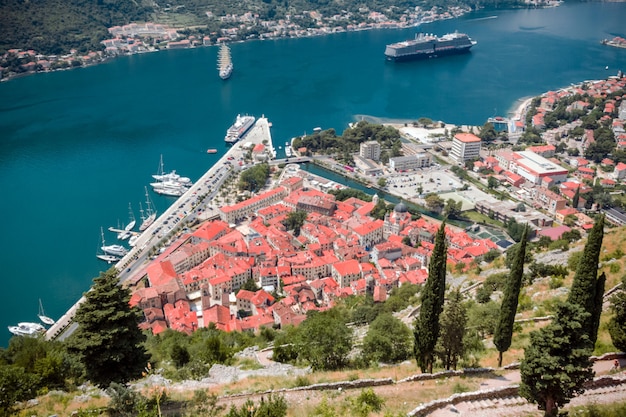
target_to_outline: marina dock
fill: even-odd
[[[219,217],[219,208],[212,205],[212,201],[227,178],[236,174],[244,168],[237,163],[247,152],[246,145],[252,146],[264,143],[273,152],[273,148],[269,120],[263,116],[259,118],[245,136],[232,146],[223,156],[162,214],[157,218],[153,224],[140,235],[135,246],[119,261],[114,266],[119,272],[120,283],[131,282],[136,282],[144,277],[147,264],[151,261],[150,254],[154,249],[167,240],[167,235],[179,225],[198,219],[202,221],[209,220]],[[84,295],[59,319],[46,331],[46,340],[66,338],[74,329],[73,318],[80,304],[85,301]]]

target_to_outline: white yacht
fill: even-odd
[[[134,248],[138,240],[140,235],[132,235],[129,240],[129,245]]]
[[[157,188],[154,188],[154,192],[161,195],[170,196],[177,196],[177,197],[181,196],[185,193],[186,189],[185,188],[175,187],[161,187]]]
[[[32,337],[36,336],[41,333],[45,332],[45,327],[38,323],[22,322],[15,326],[8,326],[8,330],[13,334],[19,336],[27,336]]]
[[[117,246],[127,251],[123,246],[119,245],[113,245],[107,246],[104,239],[104,234],[102,226],[101,229],[101,233],[102,245],[99,250],[102,251],[96,254],[97,258],[107,262],[107,263],[111,263],[119,261],[121,257],[125,255],[125,253],[121,255],[112,252],[116,252],[115,249],[111,249],[112,247]]]
[[[182,184],[189,185],[193,184],[192,183],[189,177],[183,177],[176,173],[176,170],[172,170],[170,173],[166,173],[164,168],[163,158],[161,154],[159,166],[157,174],[151,175],[154,179],[161,182],[166,181],[174,181]]]

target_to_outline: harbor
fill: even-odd
[[[202,221],[213,219],[219,217],[218,207],[212,204],[214,198],[227,178],[246,168],[238,163],[243,160],[249,148],[263,143],[274,156],[269,120],[263,116],[256,120],[255,124],[213,165],[181,196],[144,231],[138,238],[136,243],[123,258],[113,265],[119,272],[120,282],[123,286],[126,282],[135,283],[145,276],[145,269],[151,259],[151,255],[160,244],[168,244],[168,234],[174,230],[180,224],[190,224],[197,220]],[[73,318],[78,308],[85,298],[81,297],[72,307],[47,330],[45,336],[48,340],[67,337],[74,330]]]
[[[128,221],[128,201],[132,203],[139,224],[139,202],[145,200],[144,187],[163,153],[168,171],[175,168],[195,181],[228,150],[223,136],[238,114],[268,115],[273,125],[272,134],[275,147],[317,125],[342,131],[347,124],[362,119],[356,115],[413,121],[422,116],[459,125],[482,125],[492,114],[505,116],[516,100],[586,80],[602,78],[626,67],[624,50],[601,45],[598,40],[622,33],[626,3],[569,3],[551,10],[522,10],[500,15],[498,19],[479,21],[460,19],[435,22],[419,30],[442,34],[460,30],[479,42],[470,54],[399,65],[383,60],[384,45],[414,36],[416,30],[383,30],[350,32],[323,37],[232,44],[236,68],[230,80],[223,82],[215,70],[217,48],[170,50],[117,59],[103,65],[18,78],[0,85],[7,104],[0,113],[0,124],[4,133],[0,163],[5,202],[1,210],[6,221],[4,263],[6,273],[5,292],[21,296],[8,298],[0,310],[4,328],[2,346],[7,346],[11,335],[5,326],[36,320],[38,298],[42,298],[47,315],[56,319],[65,313],[108,265],[94,256],[101,245],[100,226],[104,226],[107,243],[115,243],[115,235],[106,230],[119,219]],[[159,215],[177,198],[152,194]],[[568,31],[569,25],[557,25],[565,15],[575,19],[576,32]],[[520,30],[531,19],[538,20],[543,30]],[[584,24],[614,16],[613,23],[602,26]],[[494,15],[493,11],[472,12],[471,19]],[[542,49],[557,50],[560,54],[536,54]],[[132,113],[126,111],[125,103],[132,103]],[[28,282],[31,290],[24,292],[23,283]],[[329,56],[337,62],[329,67]],[[207,149],[216,149],[218,153],[208,154]],[[520,63],[519,56],[530,58]]]

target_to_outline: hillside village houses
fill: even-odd
[[[333,306],[336,299],[350,295],[371,294],[378,301],[384,301],[391,290],[406,283],[421,284],[426,280],[428,264],[439,222],[422,218],[413,220],[402,202],[382,220],[373,219],[370,214],[377,201],[368,202],[353,198],[337,202],[334,196],[315,190],[303,190],[302,182],[292,177],[275,188],[243,202],[221,208],[223,215],[236,211],[242,215],[236,217],[207,221],[192,233],[185,235],[152,261],[136,279],[131,302],[143,310],[145,318],[143,327],[157,334],[168,328],[187,333],[214,323],[217,328],[227,331],[257,330],[263,326],[298,324],[305,319],[307,311],[325,309]],[[464,231],[448,225],[446,234],[449,244],[449,263],[469,265],[475,258],[499,247],[490,239],[473,239]],[[297,237],[282,225],[288,214],[295,210],[305,210],[308,216]],[[253,292],[241,288],[251,279],[260,290]],[[275,293],[285,297],[276,302]],[[407,237],[413,246],[405,245]]]
[[[524,151],[515,151],[504,149],[483,153],[483,157],[475,162],[473,171],[479,172],[483,169],[491,170],[485,175],[492,175],[500,182],[512,187],[517,197],[528,203],[534,208],[543,210],[545,214],[540,213],[526,214],[520,213],[515,203],[484,200],[476,204],[476,210],[503,221],[513,218],[520,220],[524,217],[533,227],[545,227],[550,225],[553,218],[561,224],[569,213],[574,218],[577,226],[584,230],[591,228],[593,220],[580,211],[586,204],[584,195],[592,190],[591,184],[598,184],[606,188],[612,188],[626,181],[626,164],[620,162],[616,163],[608,157],[596,164],[582,157],[556,158],[556,146],[563,140],[567,140],[567,147],[578,147],[579,153],[583,153],[594,140],[594,130],[586,129],[580,141],[568,137],[573,129],[582,125],[581,119],[541,133],[547,144],[527,147]],[[559,100],[577,93],[589,100],[604,98],[609,94],[626,89],[626,77],[610,77],[605,80],[587,82],[585,88],[577,86],[545,94],[541,100],[537,115],[533,119],[533,124],[539,128],[546,114],[556,108]],[[604,115],[601,120],[611,128],[615,137],[616,149],[626,149],[626,134],[624,127],[626,116],[626,95],[608,101],[603,110]],[[593,106],[590,102],[579,100],[568,106],[568,111],[577,110],[587,110]],[[611,214],[611,222],[619,224],[620,210],[612,209],[618,216]],[[455,137],[457,153],[467,144]],[[579,197],[578,207],[570,207],[578,190]]]

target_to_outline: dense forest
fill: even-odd
[[[0,52],[13,48],[30,49],[46,54],[61,54],[73,49],[83,52],[102,49],[100,41],[108,37],[107,27],[137,21],[147,20],[151,9],[132,0],[99,0],[95,2],[80,0],[34,0],[30,1],[8,0],[0,0]]]
[[[68,53],[72,48],[82,52],[102,49],[100,42],[108,37],[107,28],[132,22],[154,21],[181,28],[192,26],[201,33],[212,32],[222,27],[228,27],[234,23],[218,22],[217,17],[229,14],[242,14],[248,11],[258,14],[261,20],[279,19],[289,15],[294,16],[303,11],[317,11],[326,17],[349,12],[353,21],[367,18],[367,14],[358,13],[365,8],[385,13],[390,19],[395,19],[407,11],[419,6],[425,9],[463,5],[473,8],[495,7],[502,8],[522,6],[523,2],[516,0],[485,0],[467,1],[445,0],[402,0],[393,2],[388,0],[335,1],[325,0],[247,0],[243,1],[225,0],[178,0],[164,1],[99,0],[92,2],[81,0],[34,0],[28,1],[0,0],[0,54],[11,48],[32,49],[45,55]],[[315,22],[310,18],[295,18],[291,18],[303,27],[315,26]],[[211,12],[213,17],[209,18],[206,12]],[[340,21],[335,24],[346,24]]]

